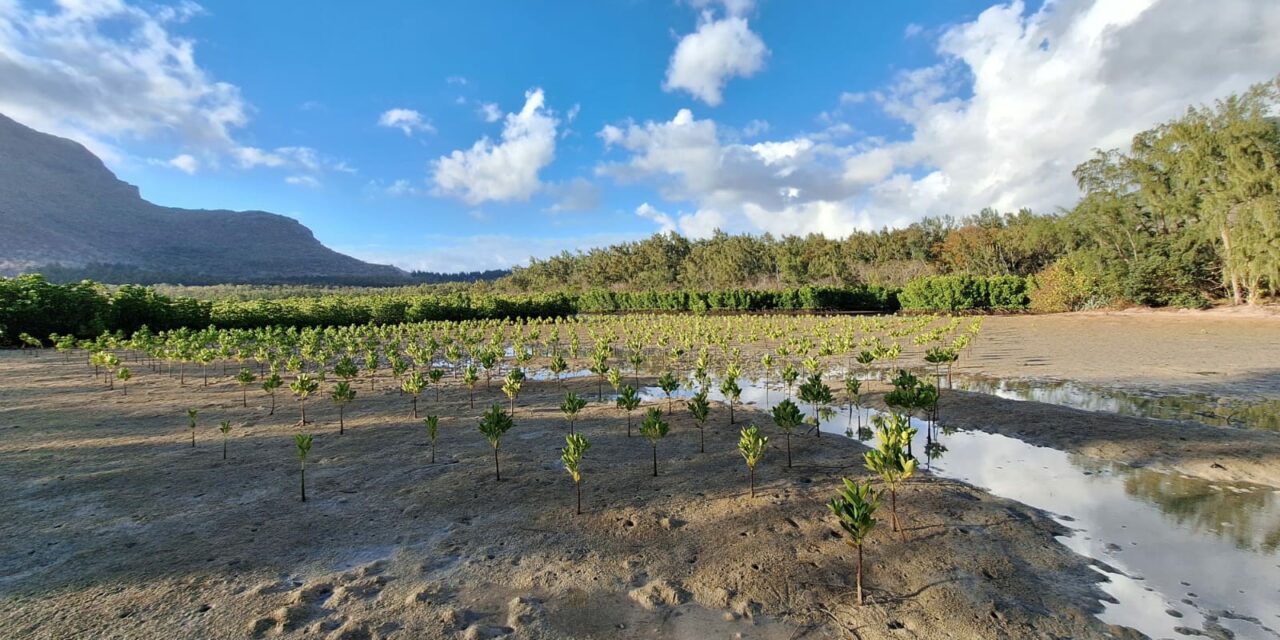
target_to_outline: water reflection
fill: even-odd
[[[1201,394],[1178,395],[1128,392],[1069,381],[1038,379],[1004,379],[973,375],[956,376],[954,382],[955,388],[1015,400],[1032,401],[1092,411],[1106,412],[1129,416],[1167,420],[1192,421],[1215,426],[1261,429],[1280,431],[1280,400],[1232,400]]]
[[[1098,461],[982,431],[956,431],[919,422],[914,450],[922,453],[932,474],[968,482],[996,494],[1057,515],[1074,532],[1060,540],[1074,552],[1102,561],[1122,572],[1100,586],[1119,602],[1106,604],[1100,618],[1107,622],[1132,627],[1155,638],[1185,636],[1177,628],[1232,634],[1236,638],[1280,638],[1280,587],[1280,492],[1266,488],[1215,483],[1183,476]],[[823,421],[823,431],[871,440],[869,430],[859,432],[855,425],[868,423],[873,411],[863,409],[852,415],[845,406]],[[741,381],[743,402],[767,409],[787,395],[779,388],[769,390],[754,381]],[[641,389],[647,402],[665,402],[666,395],[654,386]],[[709,386],[711,398],[723,402],[714,380]],[[692,395],[693,389],[683,388],[676,394],[683,399]],[[812,415],[811,406],[799,403],[806,414]]]

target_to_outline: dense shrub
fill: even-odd
[[[102,286],[89,281],[67,284],[53,284],[38,274],[0,279],[0,344],[13,344],[22,332],[44,340],[54,333],[85,337],[97,335],[106,330],[132,332],[145,325],[154,330],[163,330],[186,326],[202,327],[209,323],[210,304],[183,298],[173,299],[143,287],[125,286],[112,293]]]
[[[995,310],[1024,309],[1027,305],[1027,279],[1017,276],[975,276],[964,274],[924,277],[911,280],[898,296],[901,308],[909,310],[947,310],[951,311],[972,309]]]
[[[1031,310],[1043,313],[1075,311],[1105,306],[1111,302],[1103,284],[1104,277],[1100,266],[1081,254],[1069,254],[1051,264],[1039,273],[1029,279],[1029,306]]]
[[[866,311],[889,312],[897,310],[897,299],[895,290],[869,286],[848,288],[838,287],[807,287],[779,290],[731,289],[716,291],[648,291],[620,292],[596,290],[583,293],[577,298],[577,311],[585,313],[640,311],[758,311],[781,310],[830,311]]]

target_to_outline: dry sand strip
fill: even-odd
[[[626,434],[624,420],[613,407],[592,403],[577,425],[594,442],[584,465],[584,515],[572,515],[573,487],[557,462],[567,423],[554,407],[561,391],[552,383],[531,383],[520,399],[516,427],[502,444],[503,482],[493,480],[492,451],[474,427],[481,406],[500,397],[494,388],[469,410],[465,391],[453,388],[422,410],[443,415],[437,464],[430,464],[422,424],[409,419],[407,399],[388,389],[362,392],[348,412],[346,435],[338,436],[332,407],[315,401],[308,503],[298,501],[294,402],[269,417],[260,394],[244,409],[234,383],[182,386],[154,374],[140,377],[127,397],[99,388],[81,366],[5,356],[0,401],[0,476],[7,480],[0,507],[0,627],[4,638],[705,638],[918,638],[1141,637],[1098,621],[1104,574],[1054,540],[1066,530],[1045,514],[966,485],[924,476],[904,487],[899,503],[906,531],[894,536],[884,518],[867,547],[869,604],[853,605],[853,558],[825,507],[843,475],[862,476],[861,444],[832,436],[793,438],[795,467],[787,470],[778,437],[758,471],[758,496],[747,495],[746,473],[723,407],[715,412],[705,454],[698,453],[698,433],[683,412],[672,419],[672,434],[659,445],[660,476],[651,477],[649,444]],[[196,449],[188,445],[184,411],[194,405],[202,414]],[[216,420],[234,421],[229,460],[223,462]],[[578,380],[569,387],[593,397],[594,381]],[[744,408],[739,419],[767,423],[764,415]]]
[[[946,425],[1001,434],[1034,444],[1134,466],[1177,472],[1219,482],[1246,482],[1280,488],[1280,433],[1208,426],[1194,423],[1154,420],[1081,410],[1042,403],[1008,400],[982,394],[944,390],[940,406],[941,422]],[[873,398],[874,405],[884,408],[878,395]]]

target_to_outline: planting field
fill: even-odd
[[[1274,610],[1280,517],[1277,499],[1280,436],[1266,431],[1171,422],[946,389],[946,365],[925,363],[926,352],[958,354],[955,387],[970,374],[1012,378],[1021,366],[1039,378],[1078,378],[1090,384],[1221,392],[1251,398],[1249,380],[1275,376],[1257,339],[1275,324],[1268,318],[1138,319],[1118,329],[1104,316],[953,319],[941,318],[761,318],[619,317],[582,322],[438,324],[291,335],[191,333],[0,355],[0,473],[8,486],[0,502],[0,636],[13,637],[651,638],[1154,637],[1190,629],[1216,637],[1268,637],[1280,624]],[[902,532],[893,532],[888,494],[864,543],[864,606],[856,605],[855,550],[828,507],[845,477],[889,488],[864,466],[864,453],[885,443],[856,427],[904,412],[919,429],[905,451],[920,469],[895,487]],[[1132,364],[1149,356],[1117,330],[1145,331],[1145,321],[1199,346],[1162,353],[1164,367],[1153,374]],[[567,391],[587,400],[571,427],[591,442],[581,461],[581,516],[561,457],[571,422],[561,407]],[[912,369],[924,382],[942,372],[941,402],[913,407],[885,394],[896,369]],[[768,411],[790,394],[809,417],[819,410],[822,436],[801,425],[787,438]],[[748,423],[770,438],[752,484],[738,444]],[[515,410],[497,451],[477,427],[492,404]],[[332,398],[348,352],[358,366],[341,412]],[[685,405],[699,388],[709,388],[710,416],[701,430]],[[670,433],[652,441],[640,435],[646,409],[659,408]],[[612,383],[635,386],[642,404],[627,419]],[[832,396],[817,402],[799,388],[815,372]],[[295,435],[313,435],[305,463],[306,502]],[[260,385],[275,367],[283,380],[273,399]],[[314,379],[303,426],[297,395]],[[1189,544],[1175,570],[1163,555]],[[1212,585],[1196,561],[1220,567]],[[669,394],[661,388],[666,372],[682,385]],[[846,390],[846,372],[862,380],[853,396]],[[434,447],[424,419],[439,416]],[[1193,369],[1215,371],[1191,388]],[[788,364],[798,372],[793,385],[780,380]],[[108,386],[107,371],[131,373]],[[474,365],[474,391],[463,381]]]

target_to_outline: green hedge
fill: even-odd
[[[930,276],[917,278],[910,281],[897,297],[903,310],[951,311],[975,309],[980,310],[1014,310],[1028,308],[1028,284],[1025,278],[1018,276],[974,276],[960,273],[959,275]]]
[[[585,292],[578,297],[577,308],[579,312],[588,313],[637,311],[752,311],[783,310],[892,312],[898,309],[896,292],[890,289],[870,286],[851,288],[825,287],[806,287],[782,290],[765,290],[735,289],[716,291],[655,291],[619,292],[598,290]]]
[[[91,281],[67,284],[52,284],[40,275],[25,275],[12,278],[0,278],[0,344],[14,344],[22,332],[43,340],[53,333],[86,337],[98,335],[106,330],[132,332],[145,325],[155,330],[165,330],[186,326],[203,327],[209,323],[210,304],[186,298],[170,298],[143,287],[125,286],[113,292]]]

